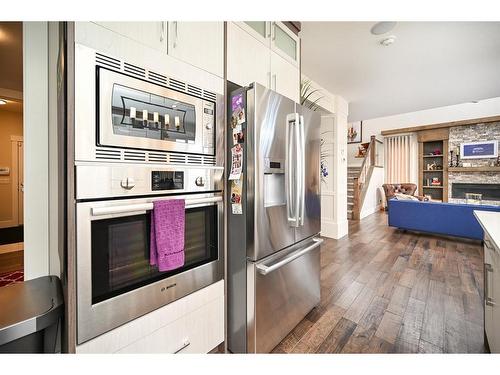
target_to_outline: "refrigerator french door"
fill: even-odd
[[[242,148],[242,166],[239,178],[231,173],[228,182],[228,322],[228,349],[233,352],[263,353],[271,351],[320,300],[319,268],[320,262],[319,251],[322,240],[318,236],[320,229],[320,178],[319,174],[320,120],[319,115],[283,96],[254,82],[250,87],[238,89],[231,93],[228,108],[228,166],[233,165],[235,148]],[[240,188],[235,189],[235,181],[240,181]],[[240,193],[241,188],[241,198],[235,198],[235,194]]]

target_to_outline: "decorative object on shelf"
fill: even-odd
[[[496,166],[500,166],[500,155],[497,157]]]
[[[455,152],[456,152],[456,160],[455,167],[459,167],[460,165],[460,149],[457,145]]]
[[[462,162],[462,167],[467,168],[468,168],[472,167],[472,163],[468,162],[464,162],[463,164]]]
[[[482,194],[472,193],[465,193],[466,203],[469,204],[475,204],[479,205],[482,204]]]
[[[438,177],[433,177],[431,183],[430,187],[431,186],[441,186],[441,182]]]
[[[360,143],[362,139],[362,121],[356,121],[358,122],[353,122],[349,124],[348,123],[347,138],[347,142],[348,144],[355,143]]]
[[[358,154],[354,157],[359,158],[364,158],[365,156],[370,143],[368,141],[367,143],[363,143],[358,146]]]
[[[452,167],[453,167],[453,150],[448,151],[450,152],[450,159],[449,166]]]
[[[432,153],[432,155],[439,156],[441,155],[441,150],[439,149],[435,149]]]

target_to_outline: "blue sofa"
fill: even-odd
[[[483,238],[483,231],[473,213],[474,210],[489,211],[493,211],[500,212],[500,206],[459,204],[434,202],[426,202],[407,200],[400,200],[392,199],[388,201],[388,222],[389,226],[410,230],[439,234],[482,240]]]

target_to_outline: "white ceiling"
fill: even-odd
[[[301,34],[302,42],[302,72],[332,93],[343,96],[349,103],[349,121],[355,121],[473,101],[500,96],[500,22],[398,22],[395,28],[387,34],[376,36],[369,32],[375,22],[303,22]],[[394,34],[397,38],[393,45],[386,47],[380,45],[379,40]]]

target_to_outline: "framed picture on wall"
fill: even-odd
[[[348,124],[347,133],[347,142],[348,144],[355,143],[360,143],[362,139],[362,121],[356,121],[358,122],[353,122]]]
[[[461,159],[469,159],[492,158],[496,158],[498,155],[498,141],[484,141],[480,142],[475,142],[461,143],[460,146]]]

